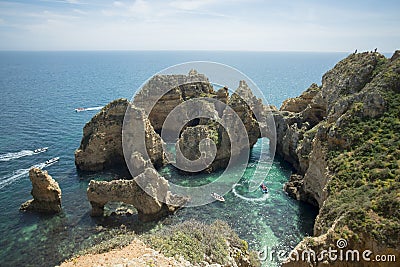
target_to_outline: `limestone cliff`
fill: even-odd
[[[32,168],[29,172],[29,177],[32,183],[32,189],[31,193],[34,199],[27,201],[21,205],[20,210],[31,210],[46,213],[57,213],[61,211],[61,190],[58,184],[47,172],[42,170],[38,168]]]
[[[110,103],[106,106],[89,121],[84,127],[82,140],[79,148],[75,152],[75,163],[78,169],[86,171],[97,171],[112,167],[124,166],[124,160],[122,148],[122,128],[124,116],[129,102],[125,99],[119,99]]]
[[[213,107],[214,113],[209,111],[209,117],[213,120],[200,120],[198,125],[189,126],[183,130],[178,142],[182,154],[177,154],[177,163],[181,161],[182,156],[192,161],[188,164],[192,170],[207,166],[203,171],[210,172],[226,167],[230,160],[234,161],[239,159],[240,153],[247,153],[253,146],[261,136],[260,129],[254,110],[265,110],[261,100],[255,97],[245,81],[240,81],[239,86],[232,95],[228,97],[227,89],[223,88],[218,91],[217,94],[223,96],[216,98],[227,104],[223,107],[220,103],[215,102]],[[262,115],[258,117],[262,120]],[[209,140],[204,142],[201,140]],[[203,113],[205,108],[203,107]]]
[[[122,129],[127,108],[129,107],[130,123],[135,124],[130,128],[143,132],[148,154],[150,158],[155,166],[160,166],[164,164],[164,154],[162,151],[162,143],[161,139],[154,131],[149,121],[141,110],[133,106],[125,99],[118,99],[108,104],[86,124],[83,130],[83,136],[80,147],[75,152],[75,163],[78,169],[86,171],[97,171],[105,169],[120,167],[126,168],[126,164],[124,158],[122,144]],[[139,150],[139,145],[134,148]],[[135,152],[132,147],[131,153]],[[144,153],[142,148],[139,152]],[[134,144],[128,140],[127,143]]]
[[[223,95],[215,93],[212,86],[205,75],[199,74],[196,70],[192,70],[186,75],[156,75],[151,78],[135,96],[133,101],[134,105],[144,110],[149,115],[149,119],[156,132],[160,133],[162,129],[166,131],[175,129],[169,129],[168,125],[163,127],[163,124],[166,118],[175,107],[192,98],[205,97],[223,97]],[[154,102],[154,106],[148,104]]]
[[[399,257],[400,247],[400,198],[400,170],[399,165],[400,141],[397,133],[400,132],[400,67],[399,50],[390,59],[386,59],[382,54],[369,52],[350,55],[325,74],[320,87],[314,84],[299,97],[285,101],[280,110],[274,113],[277,132],[277,153],[293,165],[297,172],[291,176],[290,180],[284,187],[290,196],[313,204],[319,207],[320,211],[315,224],[313,238],[306,239],[296,247],[294,251],[301,252],[310,247],[319,251],[327,248],[340,238],[347,239],[350,249],[371,250],[376,254],[389,253]],[[311,263],[287,261],[284,266],[351,266],[351,263],[340,261],[334,262],[325,258]],[[358,266],[370,266],[368,262],[360,262]]]
[[[198,147],[193,151],[193,144],[199,144],[203,135],[198,135],[197,130],[202,129],[211,133],[217,147],[217,156],[211,167],[205,171],[211,171],[226,167],[231,155],[231,139],[240,145],[233,146],[235,155],[253,146],[261,135],[260,126],[265,128],[266,109],[261,100],[255,97],[245,81],[240,81],[237,90],[229,97],[228,88],[223,87],[216,91],[206,77],[192,69],[187,75],[157,75],[150,79],[137,94],[131,104],[125,99],[119,99],[112,102],[105,107],[86,124],[83,131],[83,136],[80,147],[75,151],[75,163],[78,169],[86,171],[93,171],[126,166],[125,160],[130,159],[135,151],[143,155],[147,154],[156,168],[166,163],[165,155],[162,148],[163,142],[160,137],[161,132],[165,141],[175,141],[179,138],[184,139],[190,139],[194,142],[189,145],[182,145],[183,154],[192,160],[198,157]],[[241,121],[247,133],[248,138],[242,142],[245,134],[234,135],[241,126],[232,114],[233,112]],[[182,107],[176,117],[170,116],[168,123],[164,123],[168,116],[177,106]],[[135,175],[140,173],[135,170],[135,164],[128,164],[130,171]],[[226,125],[220,125],[217,120],[223,120]],[[226,131],[226,126],[231,126],[230,134]],[[124,140],[122,140],[122,132],[123,126],[125,131]],[[145,146],[140,142],[145,139]],[[195,128],[186,131],[190,126]],[[122,145],[123,141],[125,145],[123,152]],[[191,137],[187,135],[197,133]],[[186,143],[181,140],[180,144]],[[150,103],[154,103],[153,107]],[[180,105],[184,103],[188,105]]]

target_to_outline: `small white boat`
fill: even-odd
[[[87,110],[85,108],[79,107],[80,108],[76,108],[75,111],[76,112],[81,112]]]
[[[225,201],[224,197],[214,192],[210,194],[212,195],[211,196],[215,199],[221,202],[225,202]]]
[[[48,147],[42,147],[44,148],[39,148],[34,150],[34,152],[35,154],[44,152],[48,150]]]
[[[60,158],[59,157],[55,157],[55,158],[50,159],[45,162],[46,166],[48,164],[51,164],[57,162]]]

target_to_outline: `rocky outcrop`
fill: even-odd
[[[99,216],[103,215],[104,206],[109,202],[122,202],[133,205],[138,210],[138,218],[142,221],[150,221],[161,217],[173,212],[177,209],[185,204],[188,199],[183,197],[176,196],[169,191],[169,185],[167,180],[159,175],[157,171],[152,168],[146,168],[143,173],[137,176],[132,180],[114,180],[109,182],[105,181],[97,181],[91,180],[87,191],[88,199],[92,206],[91,216]]]
[[[314,83],[304,92],[298,97],[294,98],[290,98],[284,101],[280,109],[282,111],[286,111],[298,113],[305,110],[308,106],[312,104],[312,101],[315,96],[320,92],[320,89],[317,84]]]
[[[125,164],[122,147],[122,127],[125,113],[129,103],[127,99],[119,99],[110,103],[106,106],[89,121],[84,127],[82,140],[79,148],[75,152],[75,163],[78,169],[85,171],[97,171],[109,168],[124,166]]]
[[[166,131],[175,129],[168,128],[168,125],[163,126],[165,119],[172,110],[183,102],[193,98],[204,97],[214,97],[223,98],[223,93],[216,94],[213,89],[206,76],[197,72],[196,70],[192,70],[186,75],[156,75],[151,78],[135,96],[133,103],[136,106],[143,109],[150,116],[148,116],[151,123],[156,132],[160,133],[162,129]],[[149,105],[149,103],[154,103],[154,105]]]
[[[235,92],[228,98],[227,88],[221,88],[217,93],[217,98],[228,105],[223,106],[220,102],[215,101],[213,108],[214,112],[204,112],[207,108],[202,108],[202,114],[206,113],[211,120],[200,120],[198,125],[189,126],[183,130],[180,138],[178,144],[182,154],[177,154],[177,162],[183,161],[183,156],[192,162],[186,162],[186,166],[182,167],[194,170],[201,169],[200,166],[207,166],[203,171],[210,172],[226,167],[230,160],[233,161],[238,160],[240,154],[245,153],[254,145],[261,136],[259,124],[253,111],[264,111],[265,108],[260,99],[255,97],[248,86],[245,81],[240,81],[239,86]],[[261,114],[258,118],[262,119]]]
[[[332,266],[337,267],[360,266],[370,267],[374,266],[383,267],[393,267],[398,266],[397,259],[399,254],[399,250],[394,248],[390,248],[380,244],[369,235],[365,233],[360,235],[358,241],[351,239],[347,240],[342,238],[337,232],[340,224],[340,219],[337,219],[332,225],[327,232],[315,237],[307,237],[300,242],[290,253],[289,257],[283,262],[282,266],[287,267],[319,267]],[[375,255],[384,255],[385,259],[394,255],[396,260],[392,260],[379,261],[375,260]],[[331,251],[330,255],[327,253]]]
[[[158,134],[162,132],[162,136],[165,141],[174,141],[178,138],[190,138],[194,144],[199,144],[201,139],[193,140],[194,136],[189,137],[188,134],[203,129],[212,133],[217,145],[217,155],[212,167],[205,171],[210,171],[225,167],[229,161],[231,145],[229,138],[233,138],[233,129],[230,136],[225,129],[229,124],[238,126],[238,122],[234,122],[233,112],[241,119],[248,136],[248,141],[239,143],[244,147],[235,146],[236,151],[232,154],[238,154],[242,149],[252,147],[261,135],[258,117],[264,128],[267,123],[263,120],[266,116],[266,109],[261,100],[255,97],[245,81],[241,81],[235,93],[230,96],[226,87],[221,88],[215,92],[208,78],[192,69],[188,75],[156,75],[145,84],[135,97],[132,105],[125,99],[119,99],[112,102],[105,107],[86,124],[83,131],[83,136],[80,147],[75,151],[75,163],[78,169],[86,171],[94,171],[127,166],[134,175],[140,174],[134,164],[124,163],[127,159],[131,160],[132,155],[137,151],[143,156],[147,155],[156,168],[166,163],[165,155],[162,148],[163,142]],[[190,159],[194,159],[199,155],[186,149],[192,150],[193,146],[182,147],[184,155],[188,155]],[[175,117],[169,114],[179,106],[179,114]],[[227,121],[226,126],[215,123],[219,120]],[[188,131],[182,136],[188,127],[198,127]],[[244,134],[235,138],[237,139],[243,138]],[[122,138],[123,126],[125,133]],[[227,105],[232,110],[226,110]],[[144,146],[141,140],[145,140]],[[122,142],[125,146],[123,151]],[[199,134],[196,138],[200,138]]]
[[[345,238],[348,243],[348,250],[371,250],[374,254],[399,255],[400,249],[400,222],[399,213],[392,212],[391,206],[400,207],[394,192],[398,193],[398,179],[390,188],[391,195],[384,195],[386,190],[377,185],[400,173],[396,168],[395,160],[396,150],[384,150],[380,148],[379,142],[390,144],[398,143],[397,136],[388,130],[397,127],[400,84],[400,61],[396,55],[400,52],[396,52],[390,60],[377,53],[368,52],[350,55],[325,74],[320,87],[313,85],[299,97],[285,101],[280,110],[274,112],[277,132],[277,153],[293,165],[296,170],[284,187],[289,196],[311,203],[320,209],[314,228],[314,237],[304,239],[293,251],[292,255],[300,255],[310,249],[317,253],[330,248],[335,249],[337,239]],[[326,257],[309,262],[288,259],[282,266],[353,266],[353,262],[335,261]],[[357,266],[396,266],[393,262],[379,265],[375,262],[359,261]],[[378,227],[380,232],[385,233],[380,235],[375,232]],[[383,161],[387,167],[382,172]],[[373,203],[386,203],[377,205]]]
[[[232,154],[236,155],[245,149],[253,146],[261,135],[259,125],[256,118],[257,113],[259,119],[263,119],[266,110],[261,100],[255,97],[245,81],[240,81],[239,86],[233,94],[229,96],[228,89],[224,87],[215,92],[207,77],[192,69],[188,75],[155,75],[134,98],[134,105],[144,109],[155,131],[161,134],[164,141],[174,141],[179,138],[179,146],[182,153],[176,154],[176,163],[182,165],[183,169],[189,169],[190,164],[191,171],[201,169],[192,165],[198,163],[185,161],[185,157],[191,161],[198,160],[199,166],[205,166],[198,147],[203,138],[208,138],[214,142],[211,148],[209,143],[202,143],[210,148],[210,156],[216,148],[215,160],[210,166],[203,170],[209,172],[226,167]],[[237,127],[239,122],[235,122],[231,112],[236,113],[237,117],[241,119],[248,136],[247,140],[234,147],[235,151],[231,152],[231,143],[235,130],[232,129],[230,136],[226,130],[227,126]],[[245,137],[245,133],[235,138],[239,139]],[[170,114],[180,114],[174,117]],[[221,121],[228,123],[221,125]],[[227,110],[227,105],[232,110]],[[186,164],[186,168],[181,164]]]
[[[321,88],[314,83],[299,97],[284,101],[280,111],[274,113],[277,136],[277,152],[297,170],[297,174],[305,177],[301,184],[302,189],[296,188],[295,192],[304,192],[300,198],[320,207],[326,197],[326,193],[321,193],[330,177],[325,156],[329,147],[338,146],[345,148],[349,146],[349,140],[343,139],[338,131],[346,113],[354,103],[362,102],[362,108],[359,115],[363,117],[373,117],[381,115],[385,109],[385,101],[377,90],[373,80],[374,71],[385,58],[378,53],[365,53],[352,55],[338,63],[334,68],[323,76]],[[286,187],[293,195],[294,185],[289,182]],[[325,123],[335,123],[328,128]],[[298,177],[293,180],[298,185]]]
[[[125,160],[131,159],[127,163],[132,175],[138,174],[140,173],[133,161],[132,156],[138,153],[147,160],[151,161],[155,168],[160,167],[166,163],[165,154],[163,150],[163,145],[164,143],[159,135],[154,130],[143,109],[138,108],[132,104],[128,106],[124,121],[124,130],[123,139]]]
[[[255,113],[260,113],[259,109],[262,104],[253,94],[246,82],[243,80],[239,82],[239,86],[236,90],[234,94],[231,95],[229,99],[228,104],[239,117],[242,121],[246,129],[248,135],[249,143],[250,147],[254,147],[253,146],[261,136],[259,127]],[[261,121],[261,116],[259,116],[259,117]]]
[[[21,205],[20,210],[29,210],[41,212],[46,213],[57,213],[61,211],[61,190],[58,184],[47,172],[42,170],[38,168],[32,168],[29,172],[29,177],[32,183],[32,189],[31,193],[34,199],[27,201]]]
[[[145,143],[149,157],[155,166],[158,167],[164,164],[165,156],[162,150],[162,143],[161,139],[154,131],[149,121],[142,110],[130,105],[127,99],[118,99],[108,104],[86,124],[83,130],[83,136],[80,147],[75,152],[75,163],[78,169],[85,171],[97,171],[105,169],[121,167],[126,168],[122,145],[122,130],[126,111],[129,106],[129,123],[132,123],[130,129],[136,133],[140,133]],[[128,138],[127,142],[130,154],[138,151],[143,155],[144,151],[140,143],[133,147],[136,144],[130,140],[127,134]]]

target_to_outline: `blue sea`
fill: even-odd
[[[150,77],[163,69],[175,64],[191,61],[212,61],[229,65],[241,71],[253,80],[264,94],[269,103],[279,107],[286,98],[297,96],[314,82],[320,84],[322,75],[347,55],[342,53],[237,52],[204,52],[145,51],[105,52],[0,52],[0,114],[0,266],[54,266],[73,254],[107,237],[107,230],[124,224],[140,234],[156,227],[155,223],[141,224],[134,215],[120,220],[113,217],[90,218],[90,205],[86,197],[86,189],[90,179],[113,179],[117,174],[111,171],[99,173],[79,173],[74,166],[74,150],[80,146],[83,125],[98,111],[74,112],[76,107],[94,107],[103,106],[114,99],[124,97],[130,99],[138,88]],[[205,206],[184,209],[158,223],[168,225],[191,219],[209,222],[219,219],[227,221],[240,237],[248,241],[251,249],[277,248],[289,251],[305,236],[312,235],[313,222],[318,211],[309,205],[290,199],[281,188],[292,172],[291,167],[276,156],[266,182],[271,191],[265,199],[256,202],[239,196],[246,196],[245,188],[238,187],[227,194],[225,203],[212,203]],[[45,168],[59,184],[62,190],[63,213],[53,216],[19,212],[19,206],[30,198],[31,185],[27,172],[31,165],[42,163],[53,157],[60,157],[60,161]],[[253,150],[247,171],[241,181],[243,185],[255,165],[260,148],[256,145]],[[166,177],[179,178],[179,174],[168,168],[161,170]],[[46,153],[33,154],[32,149],[49,147]],[[202,174],[196,181],[211,179],[213,174],[208,175]]]

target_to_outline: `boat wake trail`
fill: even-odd
[[[33,165],[31,168],[23,169],[19,169],[13,172],[12,174],[4,176],[0,178],[0,189],[4,188],[5,186],[9,185],[14,182],[27,175],[28,174],[30,169],[35,167],[38,168],[42,169],[50,166],[56,163],[59,160],[48,160],[48,161]]]
[[[264,201],[268,198],[268,194],[263,194],[263,196],[258,198],[252,198],[246,197],[240,194],[236,191],[236,187],[242,185],[240,184],[234,184],[232,188],[232,191],[235,196],[247,201],[255,202],[259,202]]]
[[[33,155],[42,153],[47,151],[48,148],[46,146],[45,148],[41,148],[33,150],[22,150],[18,152],[12,152],[0,155],[0,161],[9,161],[15,159],[16,159],[27,156],[31,156]]]
[[[84,109],[88,111],[95,110],[100,110],[104,107],[103,106],[99,106],[97,107],[91,107]]]
[[[13,159],[17,159],[22,157],[34,155],[34,152],[30,150],[22,150],[22,151],[10,153],[8,153],[0,155],[0,161],[8,161]]]
[[[76,108],[75,111],[76,112],[91,111],[96,110],[100,110],[104,107],[103,106],[99,106],[97,107],[81,108]]]

